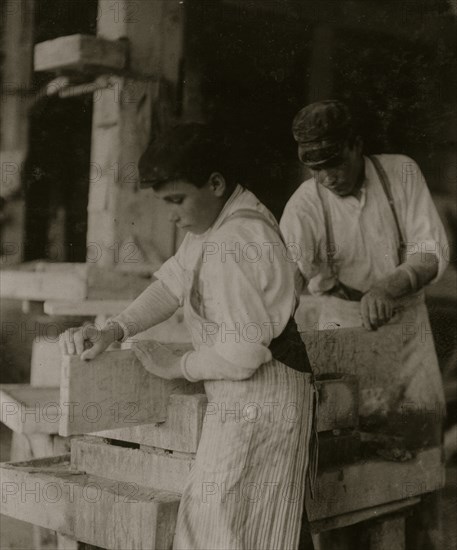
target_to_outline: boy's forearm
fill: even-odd
[[[179,307],[179,301],[159,279],[153,283],[131,304],[122,312],[111,319],[111,322],[116,322],[123,333],[123,338],[130,337],[168,319]]]

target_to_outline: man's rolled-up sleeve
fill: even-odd
[[[409,256],[430,253],[436,255],[438,262],[438,271],[431,283],[438,281],[449,264],[449,245],[445,230],[437,211],[423,175],[417,163],[408,157],[402,157],[401,178],[405,195],[405,227],[407,246],[407,253],[406,262]]]

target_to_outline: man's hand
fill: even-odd
[[[184,378],[180,367],[181,357],[170,351],[167,347],[152,341],[138,341],[132,345],[132,349],[139,360],[148,371],[162,378],[170,380],[178,378]]]
[[[81,327],[71,328],[60,335],[59,342],[61,350],[64,355],[79,355],[81,359],[86,361],[93,359],[108,348],[116,339],[116,331],[112,328],[105,328],[101,329],[91,324],[86,324]]]
[[[394,314],[394,301],[390,294],[385,289],[378,287],[374,287],[366,292],[361,301],[361,314],[364,327],[369,330],[374,330],[390,321]]]

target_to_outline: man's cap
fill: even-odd
[[[293,121],[292,130],[295,139],[300,145],[300,157],[303,163],[312,168],[328,164],[337,164],[341,158],[343,148],[347,139],[353,131],[353,121],[349,110],[345,104],[337,100],[326,100],[313,103],[305,107],[298,112]]]
[[[155,137],[142,155],[138,164],[140,179],[139,188],[153,187],[172,180],[193,178],[199,181],[210,176],[211,172],[224,170],[221,165],[221,148],[224,144],[211,127],[205,124],[197,123],[184,123],[175,126]]]

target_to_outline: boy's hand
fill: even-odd
[[[148,371],[162,378],[170,380],[183,377],[180,365],[181,361],[181,356],[171,351],[165,346],[153,341],[138,341],[132,345],[132,349],[139,360]]]
[[[64,355],[79,355],[81,359],[86,361],[93,359],[108,348],[116,339],[116,332],[111,328],[105,328],[101,329],[92,324],[86,324],[81,327],[71,328],[60,335],[59,342],[61,350]]]

